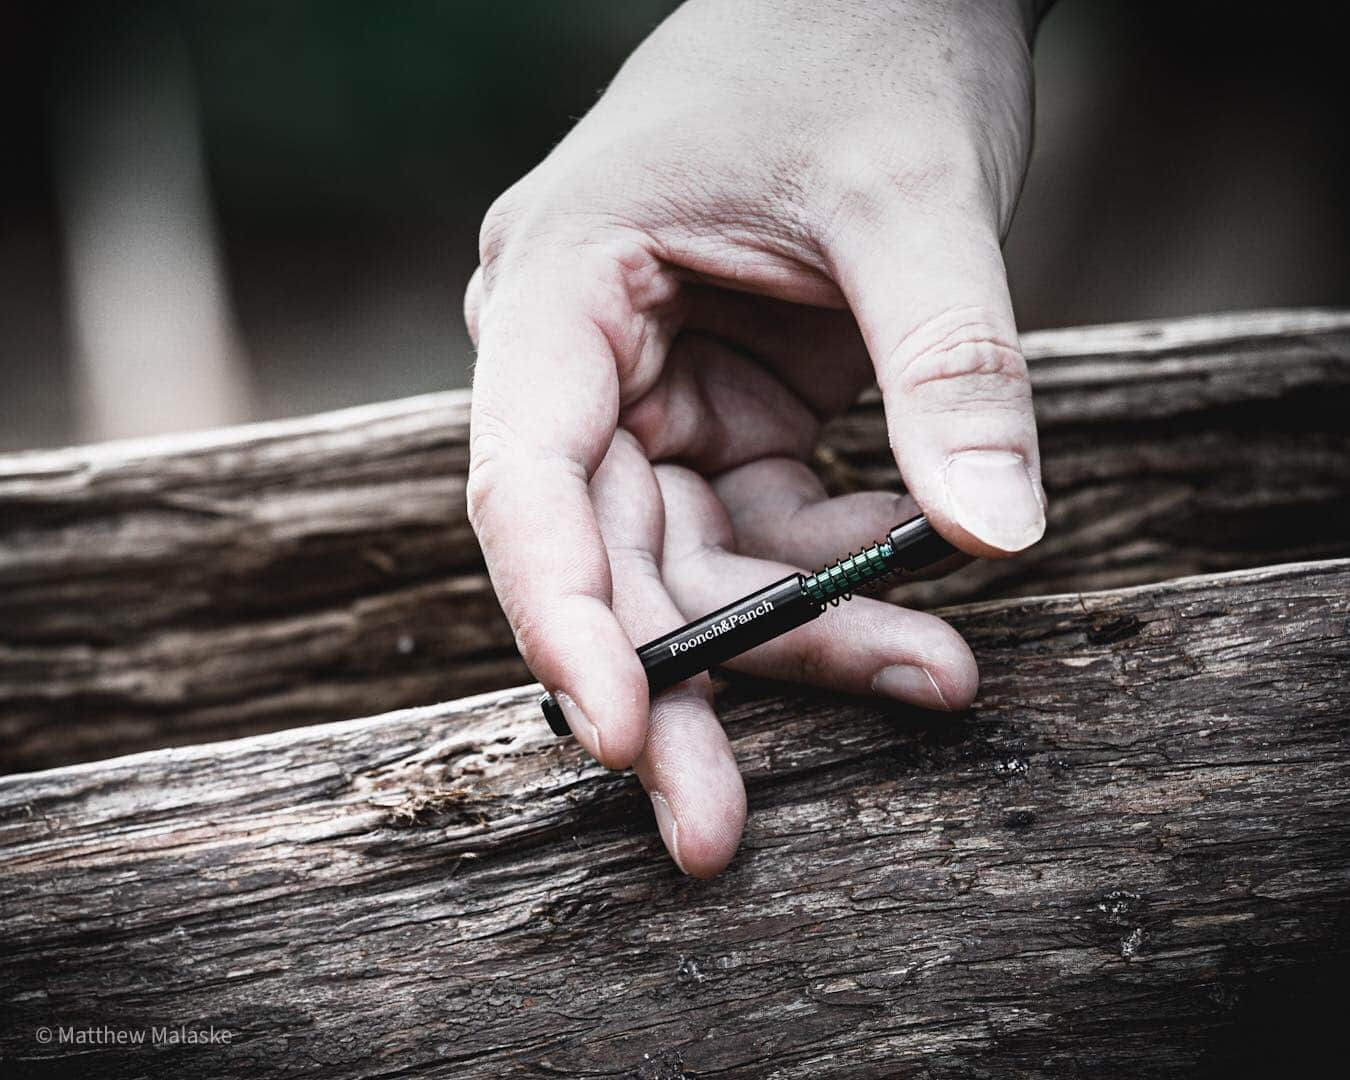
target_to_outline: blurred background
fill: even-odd
[[[665,0],[357,3],[353,0],[55,3],[10,9],[0,52],[0,104],[8,148],[0,178],[0,449],[17,449],[285,416],[466,384],[471,351],[460,316],[461,293],[476,263],[477,226],[492,198],[540,159],[595,99],[626,54],[675,4]],[[1007,254],[1021,329],[1260,307],[1350,303],[1346,97],[1336,4],[1285,4],[1255,19],[1248,4],[1146,5],[1120,0],[1062,0],[1044,22],[1037,48],[1037,146]]]

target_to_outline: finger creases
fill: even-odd
[[[840,237],[831,256],[872,357],[882,394],[892,446],[907,488],[942,535],[970,555],[1004,557],[1034,544],[1045,531],[1045,504],[1029,378],[1019,345],[998,237],[989,221],[951,209],[921,212],[898,201],[888,207],[869,234],[855,231]]]

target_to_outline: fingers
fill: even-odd
[[[853,314],[845,308],[816,308],[734,290],[689,286],[685,288],[688,310],[685,328],[716,339],[768,364],[781,380],[819,416],[834,415],[847,409],[876,377]]]
[[[479,354],[475,370],[467,499],[470,519],[481,543],[489,572],[526,664],[545,687],[554,693],[580,743],[606,766],[626,767],[636,759],[646,738],[647,684],[631,643],[610,609],[610,567],[588,493],[588,482],[612,439],[619,400],[618,358],[567,261],[540,260],[530,265],[517,265],[478,305]]]
[[[968,646],[950,626],[935,617],[862,597],[829,610],[818,619],[738,657],[727,666],[766,677],[805,682],[850,693],[875,693],[932,709],[959,710],[971,704],[978,685],[978,671]],[[731,553],[731,527],[715,494],[697,474],[671,465],[656,470],[666,507],[666,524],[663,575],[673,600],[687,613],[713,610],[738,597],[789,574],[800,567]]]
[[[710,680],[704,674],[657,695],[652,701],[646,746],[636,765],[637,774],[649,794],[662,838],[676,864],[685,872],[703,878],[720,872],[734,856],[744,824],[746,811],[745,791],[730,745],[712,709]],[[590,485],[601,532],[609,552],[613,582],[615,615],[633,641],[646,642],[685,622],[671,600],[658,574],[664,527],[661,495],[650,465],[633,437],[620,431]]]
[[[912,497],[886,492],[861,492],[830,498],[816,474],[803,462],[786,458],[766,458],[723,473],[711,485],[729,514],[734,533],[734,548],[740,553],[814,569],[855,549],[883,538],[895,526],[914,517],[919,511]]]
[[[636,434],[652,460],[678,461],[711,475],[766,456],[808,457],[814,448],[822,419],[846,409],[875,376],[852,314],[846,310],[816,309],[734,291],[687,285],[684,290],[682,331],[674,340],[661,377],[647,394],[622,413],[621,424]]]
[[[1038,541],[1045,528],[1044,501],[1029,379],[1016,334],[996,227],[970,214],[894,202],[868,221],[857,220],[840,231],[830,257],[863,332],[883,395],[891,441],[907,487],[938,530],[961,549],[975,555],[998,556],[1021,550]]]
[[[797,395],[762,364],[724,342],[704,335],[683,333],[674,341],[661,376],[647,393],[622,412],[621,425],[636,436],[650,460],[676,460],[708,473],[716,473],[766,455],[808,456],[814,446],[819,428],[818,419]]]
[[[700,878],[714,877],[728,866],[739,845],[746,818],[746,794],[734,756],[711,706],[711,682],[705,674],[659,694],[653,705],[647,748],[635,769],[651,800],[656,821],[665,846],[678,867],[685,873]]]

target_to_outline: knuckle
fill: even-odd
[[[537,650],[543,637],[537,620],[527,615],[513,612],[513,627],[514,642],[518,652],[528,665],[537,659]]]
[[[660,566],[654,553],[650,548],[633,544],[608,544],[607,552],[613,578],[628,581],[635,581],[645,579],[660,580]]]
[[[623,268],[637,262],[644,266],[650,263],[644,246],[632,238],[643,231],[620,215],[612,205],[598,204],[584,193],[604,187],[604,175],[599,175],[592,181],[583,176],[536,179],[533,174],[499,194],[486,212],[479,230],[479,259],[485,273],[509,259],[513,253],[542,245],[568,249],[572,256],[595,267]]]
[[[483,530],[492,496],[497,487],[498,472],[511,444],[509,433],[504,423],[485,410],[480,409],[474,417],[470,439],[470,450],[465,489],[466,510],[472,529],[484,541]]]
[[[491,469],[483,463],[477,461],[472,463],[466,480],[465,495],[467,516],[472,530],[483,540],[483,532],[494,485]]]
[[[952,384],[974,378],[992,380],[1008,384],[1020,384],[1026,381],[1026,368],[1021,353],[1014,346],[990,338],[974,338],[920,353],[907,363],[902,376],[904,389],[914,392],[928,384]]]
[[[1025,358],[1016,343],[988,326],[976,323],[960,326],[940,336],[916,334],[922,344],[911,340],[903,343],[894,362],[899,369],[899,388],[903,394],[921,399],[928,397],[947,407],[953,404],[988,404],[1020,406],[1030,399],[1030,387]]]
[[[510,187],[495,199],[484,216],[480,229],[478,246],[480,263],[486,276],[498,265],[524,212],[524,197],[519,183]]]
[[[926,207],[936,210],[963,209],[982,219],[987,216],[991,201],[987,168],[974,141],[961,135],[934,134],[919,147],[911,140],[884,138],[879,144],[875,137],[859,138],[856,130],[849,124],[825,136],[829,151],[818,171],[816,189],[824,200],[826,241],[840,242],[873,236],[892,222],[897,206]],[[894,128],[893,119],[873,116],[871,131],[891,132]]]

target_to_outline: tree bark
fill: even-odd
[[[0,772],[34,768],[429,703],[528,679],[490,590],[464,510],[468,398],[451,392],[291,421],[207,433],[0,457]],[[976,566],[898,594],[915,606],[1141,583],[1178,575],[1345,554],[1350,544],[1343,504],[1350,489],[1350,313],[1295,312],[1228,316],[1027,335],[1051,514],[1046,540],[1019,559]],[[820,468],[835,489],[899,487],[879,404],[873,395],[826,429]]]
[[[981,658],[984,682],[977,708],[956,718],[738,680],[722,691],[723,714],[747,782],[751,809],[742,851],[725,875],[708,883],[682,879],[663,854],[646,800],[632,778],[608,773],[547,733],[529,693],[518,689],[433,708],[0,780],[0,1049],[5,1075],[390,1077],[395,1076],[1186,1076],[1297,1068],[1333,1038],[1350,898],[1349,560],[1291,565],[1094,594],[980,603],[947,611]],[[182,1026],[231,1030],[230,1046],[63,1046],[60,1028]]]

